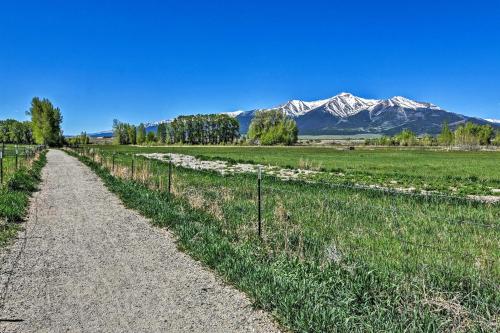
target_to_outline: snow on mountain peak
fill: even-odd
[[[321,108],[322,111],[330,113],[335,116],[343,118],[351,116],[363,110],[372,110],[380,107],[397,107],[415,110],[423,108],[429,108],[435,110],[442,110],[438,106],[428,103],[417,102],[402,96],[395,96],[389,99],[380,100],[376,99],[367,99],[355,96],[347,92],[342,92],[332,97],[327,99],[311,101],[291,100],[285,103],[269,109],[261,109],[266,110],[276,109],[281,110],[290,117],[298,117],[317,109]]]
[[[437,110],[441,109],[435,105],[430,103],[426,103],[418,102],[414,101],[402,96],[395,96],[392,98],[387,100],[386,103],[389,106],[394,106],[406,108],[415,110],[421,108],[429,108]]]
[[[497,124],[500,124],[500,119],[494,119],[488,118],[484,120],[486,120],[486,121]]]
[[[283,111],[288,115],[294,117],[300,116],[320,107],[324,107],[326,111],[341,117],[346,117],[356,113],[360,110],[365,109],[379,102],[378,100],[364,99],[345,92],[343,92],[335,96],[327,99],[311,101],[292,100],[278,106],[275,108]]]
[[[291,100],[284,104],[278,106],[275,108],[284,111],[287,115],[296,117],[304,114],[315,108],[320,106],[326,103],[328,100],[327,98],[326,100],[310,101],[311,102],[299,100]]]
[[[349,93],[341,93],[329,99],[325,106],[325,110],[337,116],[343,117],[347,117],[357,113],[362,110],[367,109],[375,105],[381,101],[378,100],[366,99],[355,96]]]
[[[241,110],[237,110],[235,111],[228,112],[224,112],[221,114],[225,114],[232,117],[236,117],[246,111]]]

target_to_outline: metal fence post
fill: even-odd
[[[261,166],[259,166],[258,171],[258,215],[258,235],[260,239],[261,237],[262,232],[261,219],[261,186],[262,174],[262,170]]]
[[[112,157],[112,171],[114,174],[115,168],[115,152],[113,152]]]
[[[1,150],[0,153],[0,185],[4,184],[3,183],[3,150]]]
[[[131,169],[131,178],[133,181],[134,177],[134,157],[132,154]]]
[[[168,182],[168,193],[171,194],[171,185],[172,181],[171,183],[172,173],[172,158],[170,157],[169,161],[169,165]]]
[[[18,147],[16,144],[15,151],[15,169],[17,172],[18,168]]]

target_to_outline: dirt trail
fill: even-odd
[[[43,181],[40,191],[34,195],[25,229],[10,247],[0,250],[0,332],[272,332],[279,331],[264,312],[254,310],[244,294],[224,284],[209,271],[186,255],[177,250],[173,238],[165,231],[151,226],[146,218],[124,207],[116,196],[109,192],[98,177],[86,166],[61,151],[51,150],[48,154],[48,163],[43,172]]]

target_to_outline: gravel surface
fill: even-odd
[[[0,332],[278,332],[277,327],[266,313],[254,309],[244,294],[223,283],[211,272],[185,254],[177,250],[174,239],[167,231],[151,226],[146,218],[124,207],[116,196],[109,192],[98,177],[88,168],[74,158],[58,150],[48,152],[48,163],[43,172],[43,181],[40,191],[34,194],[25,228],[12,245],[0,251]]]

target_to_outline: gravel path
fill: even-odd
[[[86,166],[61,151],[51,150],[48,154],[48,164],[44,169],[41,190],[34,195],[25,229],[13,244],[0,252],[0,332],[277,332],[277,328],[265,313],[253,309],[245,295],[231,287],[225,285],[210,272],[188,256],[177,250],[173,237],[164,230],[151,226],[147,220],[134,211],[125,208],[116,196],[109,192],[98,177]]]

